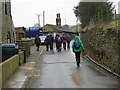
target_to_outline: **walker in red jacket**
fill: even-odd
[[[66,49],[66,43],[68,39],[66,35],[63,34],[62,38],[63,48]]]

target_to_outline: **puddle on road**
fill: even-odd
[[[83,80],[80,76],[79,73],[73,73],[72,75],[72,79],[75,83],[76,85],[80,85],[84,84]]]

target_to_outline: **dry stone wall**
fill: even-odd
[[[119,54],[118,56],[119,52],[119,29],[115,28],[110,28],[106,30],[103,30],[103,28],[93,28],[89,30],[87,30],[81,33],[82,38],[85,48],[85,53],[88,55],[94,60],[101,64],[107,68],[108,68],[114,72],[118,74],[120,74],[119,69],[120,64],[119,61]]]

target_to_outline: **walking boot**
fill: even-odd
[[[77,62],[77,68],[79,68],[79,62]]]

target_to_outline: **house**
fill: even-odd
[[[44,32],[49,32],[47,33],[57,32],[61,32],[59,27],[55,25],[49,24],[47,24],[43,27],[44,29],[43,33]]]
[[[11,12],[11,1],[9,0],[5,1],[4,0],[0,1],[0,43],[15,43],[16,41],[16,36],[15,29],[13,23]]]
[[[15,28],[16,32],[16,40],[22,40],[20,39],[25,38],[25,34],[27,34],[25,32],[26,28],[24,27],[17,27]]]

